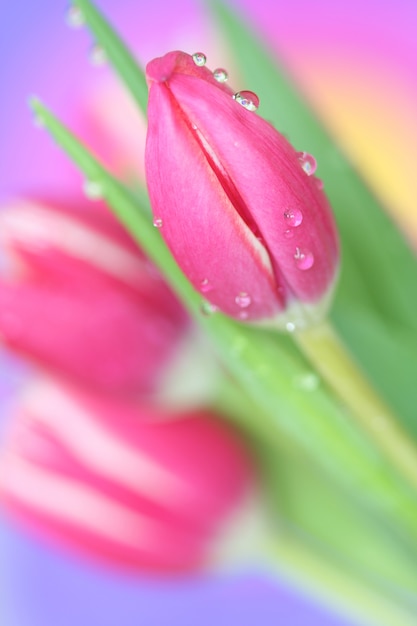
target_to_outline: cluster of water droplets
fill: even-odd
[[[248,319],[249,315],[248,307],[252,304],[252,298],[246,291],[240,291],[235,298],[235,302],[240,309],[238,316],[242,321]]]
[[[287,239],[292,239],[296,233],[296,229],[303,223],[303,214],[300,209],[294,208],[296,209],[287,209],[284,213],[284,218],[285,222],[288,227],[284,232],[284,237]],[[311,251],[299,247],[295,247],[294,257],[297,267],[301,270],[308,270],[314,265],[314,256]]]
[[[81,28],[85,25],[85,18],[83,14],[81,9],[75,4],[70,4],[66,14],[66,21],[69,26],[76,29]],[[100,66],[104,65],[107,61],[107,55],[105,50],[99,44],[95,43],[91,47],[89,55],[89,59],[92,64],[96,66]]]
[[[231,97],[244,108],[250,111],[256,111],[259,106],[259,98],[253,91],[243,90],[236,93]],[[228,74],[226,70],[222,68],[218,68],[213,71],[213,78],[220,83],[225,83],[228,79]],[[207,59],[203,52],[197,52],[192,55],[193,62],[199,67],[205,66]]]

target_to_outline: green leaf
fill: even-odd
[[[263,413],[261,429],[268,432],[268,437],[278,442],[282,436],[289,438],[306,451],[319,464],[347,488],[355,498],[387,517],[409,543],[411,549],[416,549],[417,529],[415,523],[417,516],[417,501],[372,446],[355,427],[323,384],[306,392],[299,384],[299,377],[312,372],[289,338],[239,324],[218,313],[208,316],[201,312],[201,299],[179,269],[152,223],[149,211],[139,208],[137,198],[105,170],[80,142],[37,100],[33,98],[31,105],[36,116],[91,181],[98,185],[104,198],[150,257],[159,266],[187,307],[205,329],[224,364]],[[257,419],[252,416],[252,421],[257,425]]]
[[[277,505],[287,523],[288,531],[302,532],[305,540],[320,554],[327,554],[330,559],[364,579],[371,582],[382,591],[388,591],[400,601],[406,592],[411,598],[417,587],[417,572],[414,558],[398,544],[395,538],[384,525],[382,520],[378,520],[368,515],[366,511],[349,497],[346,491],[342,490],[307,459],[294,455],[294,451],[283,450],[278,461],[268,465],[275,467],[270,479],[276,487],[270,491],[276,494]]]
[[[85,22],[94,36],[97,43],[103,50],[114,68],[132,95],[140,110],[146,115],[147,108],[148,92],[145,75],[138,65],[133,56],[124,43],[107,21],[101,13],[90,0],[73,0],[73,5],[79,8],[83,16]]]
[[[337,147],[327,131],[276,60],[238,15],[217,0],[206,4],[215,16],[217,31],[222,31],[247,87],[260,95],[260,113],[286,135],[297,148],[314,154],[319,164],[318,171],[335,212],[342,239],[342,270],[340,283],[331,315],[336,326],[351,350],[366,369],[377,387],[408,426],[416,432],[415,420],[414,385],[410,386],[411,372],[417,372],[417,351],[408,348],[417,344],[417,260],[397,229],[359,175]],[[387,340],[385,334],[395,331],[396,342]],[[363,327],[359,322],[363,312]]]

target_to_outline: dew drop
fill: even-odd
[[[254,93],[250,91],[241,91],[233,94],[233,99],[246,109],[250,111],[256,111],[259,106],[259,100],[258,96]]]
[[[162,228],[163,224],[163,222],[162,218],[156,217],[153,222],[153,226],[156,228]]]
[[[303,215],[300,209],[290,209],[284,212],[284,217],[287,224],[292,227],[296,227],[300,225],[302,223],[303,219]]]
[[[314,255],[308,250],[297,247],[294,256],[296,263],[297,267],[301,270],[308,270],[313,266],[314,262]]]
[[[200,308],[201,312],[204,316],[209,316],[216,312],[218,309],[215,305],[207,301],[203,301],[201,304]]]
[[[306,152],[298,152],[297,155],[303,169],[306,173],[309,176],[313,175],[317,168],[317,163],[314,157]]]
[[[91,47],[89,55],[89,59],[92,64],[96,66],[100,66],[104,65],[107,61],[107,55],[105,50],[98,44],[95,44]]]
[[[291,229],[287,229],[284,233],[284,237],[287,239],[292,239],[294,236],[294,231],[291,227]]]
[[[191,126],[193,130],[198,130],[198,127],[194,122]]]
[[[311,372],[307,372],[296,377],[293,381],[293,385],[297,388],[304,391],[309,392],[315,391],[319,387],[320,379],[317,374]]]
[[[67,11],[66,17],[66,21],[69,26],[73,28],[81,28],[85,23],[85,19],[83,14],[81,10],[78,6],[71,4]]]
[[[36,128],[44,128],[45,126],[45,121],[43,116],[38,113],[34,113],[33,116],[33,123]]]
[[[316,187],[320,190],[322,190],[324,189],[324,185],[323,180],[319,179],[320,178],[315,178]]]
[[[103,196],[103,188],[100,182],[91,180],[87,180],[84,182],[83,189],[84,193],[88,199],[93,200],[100,200]]]
[[[200,67],[204,66],[206,63],[207,59],[204,53],[200,52],[197,52],[192,55],[192,58],[195,64],[196,65]]]
[[[225,83],[228,79],[228,75],[227,71],[222,68],[218,68],[214,70],[213,75],[214,79],[220,83]]]
[[[241,292],[236,296],[235,301],[238,306],[242,308],[246,308],[251,304],[252,300],[250,296],[247,292]]]
[[[201,292],[206,293],[212,290],[212,286],[207,278],[205,278],[200,282],[200,286]]]
[[[285,326],[287,331],[287,332],[291,333],[295,331],[296,329],[296,325],[294,322],[288,321]]]

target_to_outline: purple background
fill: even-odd
[[[56,551],[30,537],[3,520],[0,526],[0,622],[6,626],[39,626],[58,625],[103,626],[137,624],[148,626],[201,626],[214,624],[320,626],[343,626],[346,622],[321,608],[317,603],[283,581],[271,580],[256,573],[161,582],[134,577],[99,568]],[[71,119],[74,111],[82,107],[80,95],[99,70],[91,68],[86,61],[89,38],[85,32],[71,32],[64,23],[64,1],[48,0],[5,2],[0,2],[0,82],[2,89],[0,104],[0,198],[13,193],[47,189],[50,194],[77,178],[65,157],[53,147],[44,133],[34,130],[26,104],[27,95],[36,93],[65,119]],[[263,27],[272,45],[281,52],[295,73],[307,72],[319,58],[332,54],[340,63],[350,55],[374,47],[376,56],[387,47],[405,75],[415,71],[415,56],[410,54],[412,35],[415,31],[415,1],[395,3],[374,0],[346,2],[298,0],[287,2],[241,0],[239,4]],[[137,52],[142,62],[171,48],[210,49],[210,29],[196,2],[159,0],[102,0],[100,4]],[[26,367],[0,353],[0,429],[4,423],[11,402],[27,372]],[[385,42],[375,49],[376,41]]]

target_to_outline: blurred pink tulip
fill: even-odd
[[[251,472],[247,455],[238,438],[225,425],[206,412],[193,412],[168,420],[163,412],[143,406],[139,408],[116,400],[111,401],[47,379],[35,382],[17,407],[0,458],[0,499],[11,515],[39,533],[91,556],[132,567],[159,571],[184,570],[201,566],[209,560],[216,538],[221,539],[221,531],[248,491]]]
[[[16,200],[0,210],[0,241],[7,263],[0,280],[0,338],[11,348],[35,360],[44,367],[53,369],[82,383],[90,384],[102,390],[132,394],[152,391],[158,383],[158,378],[182,337],[188,324],[188,317],[170,290],[134,243],[104,208],[93,204],[68,210],[53,203],[28,200]]]
[[[301,326],[320,318],[326,308],[338,269],[338,239],[332,214],[319,180],[314,177],[315,161],[309,154],[296,152],[284,137],[255,113],[258,97],[250,92],[234,93],[225,83],[225,71],[210,72],[204,65],[204,55],[190,55],[180,52],[172,52],[150,62],[146,68],[149,85],[148,129],[145,160],[147,180],[155,222],[184,272],[193,284],[213,304],[229,315],[242,320]]]

